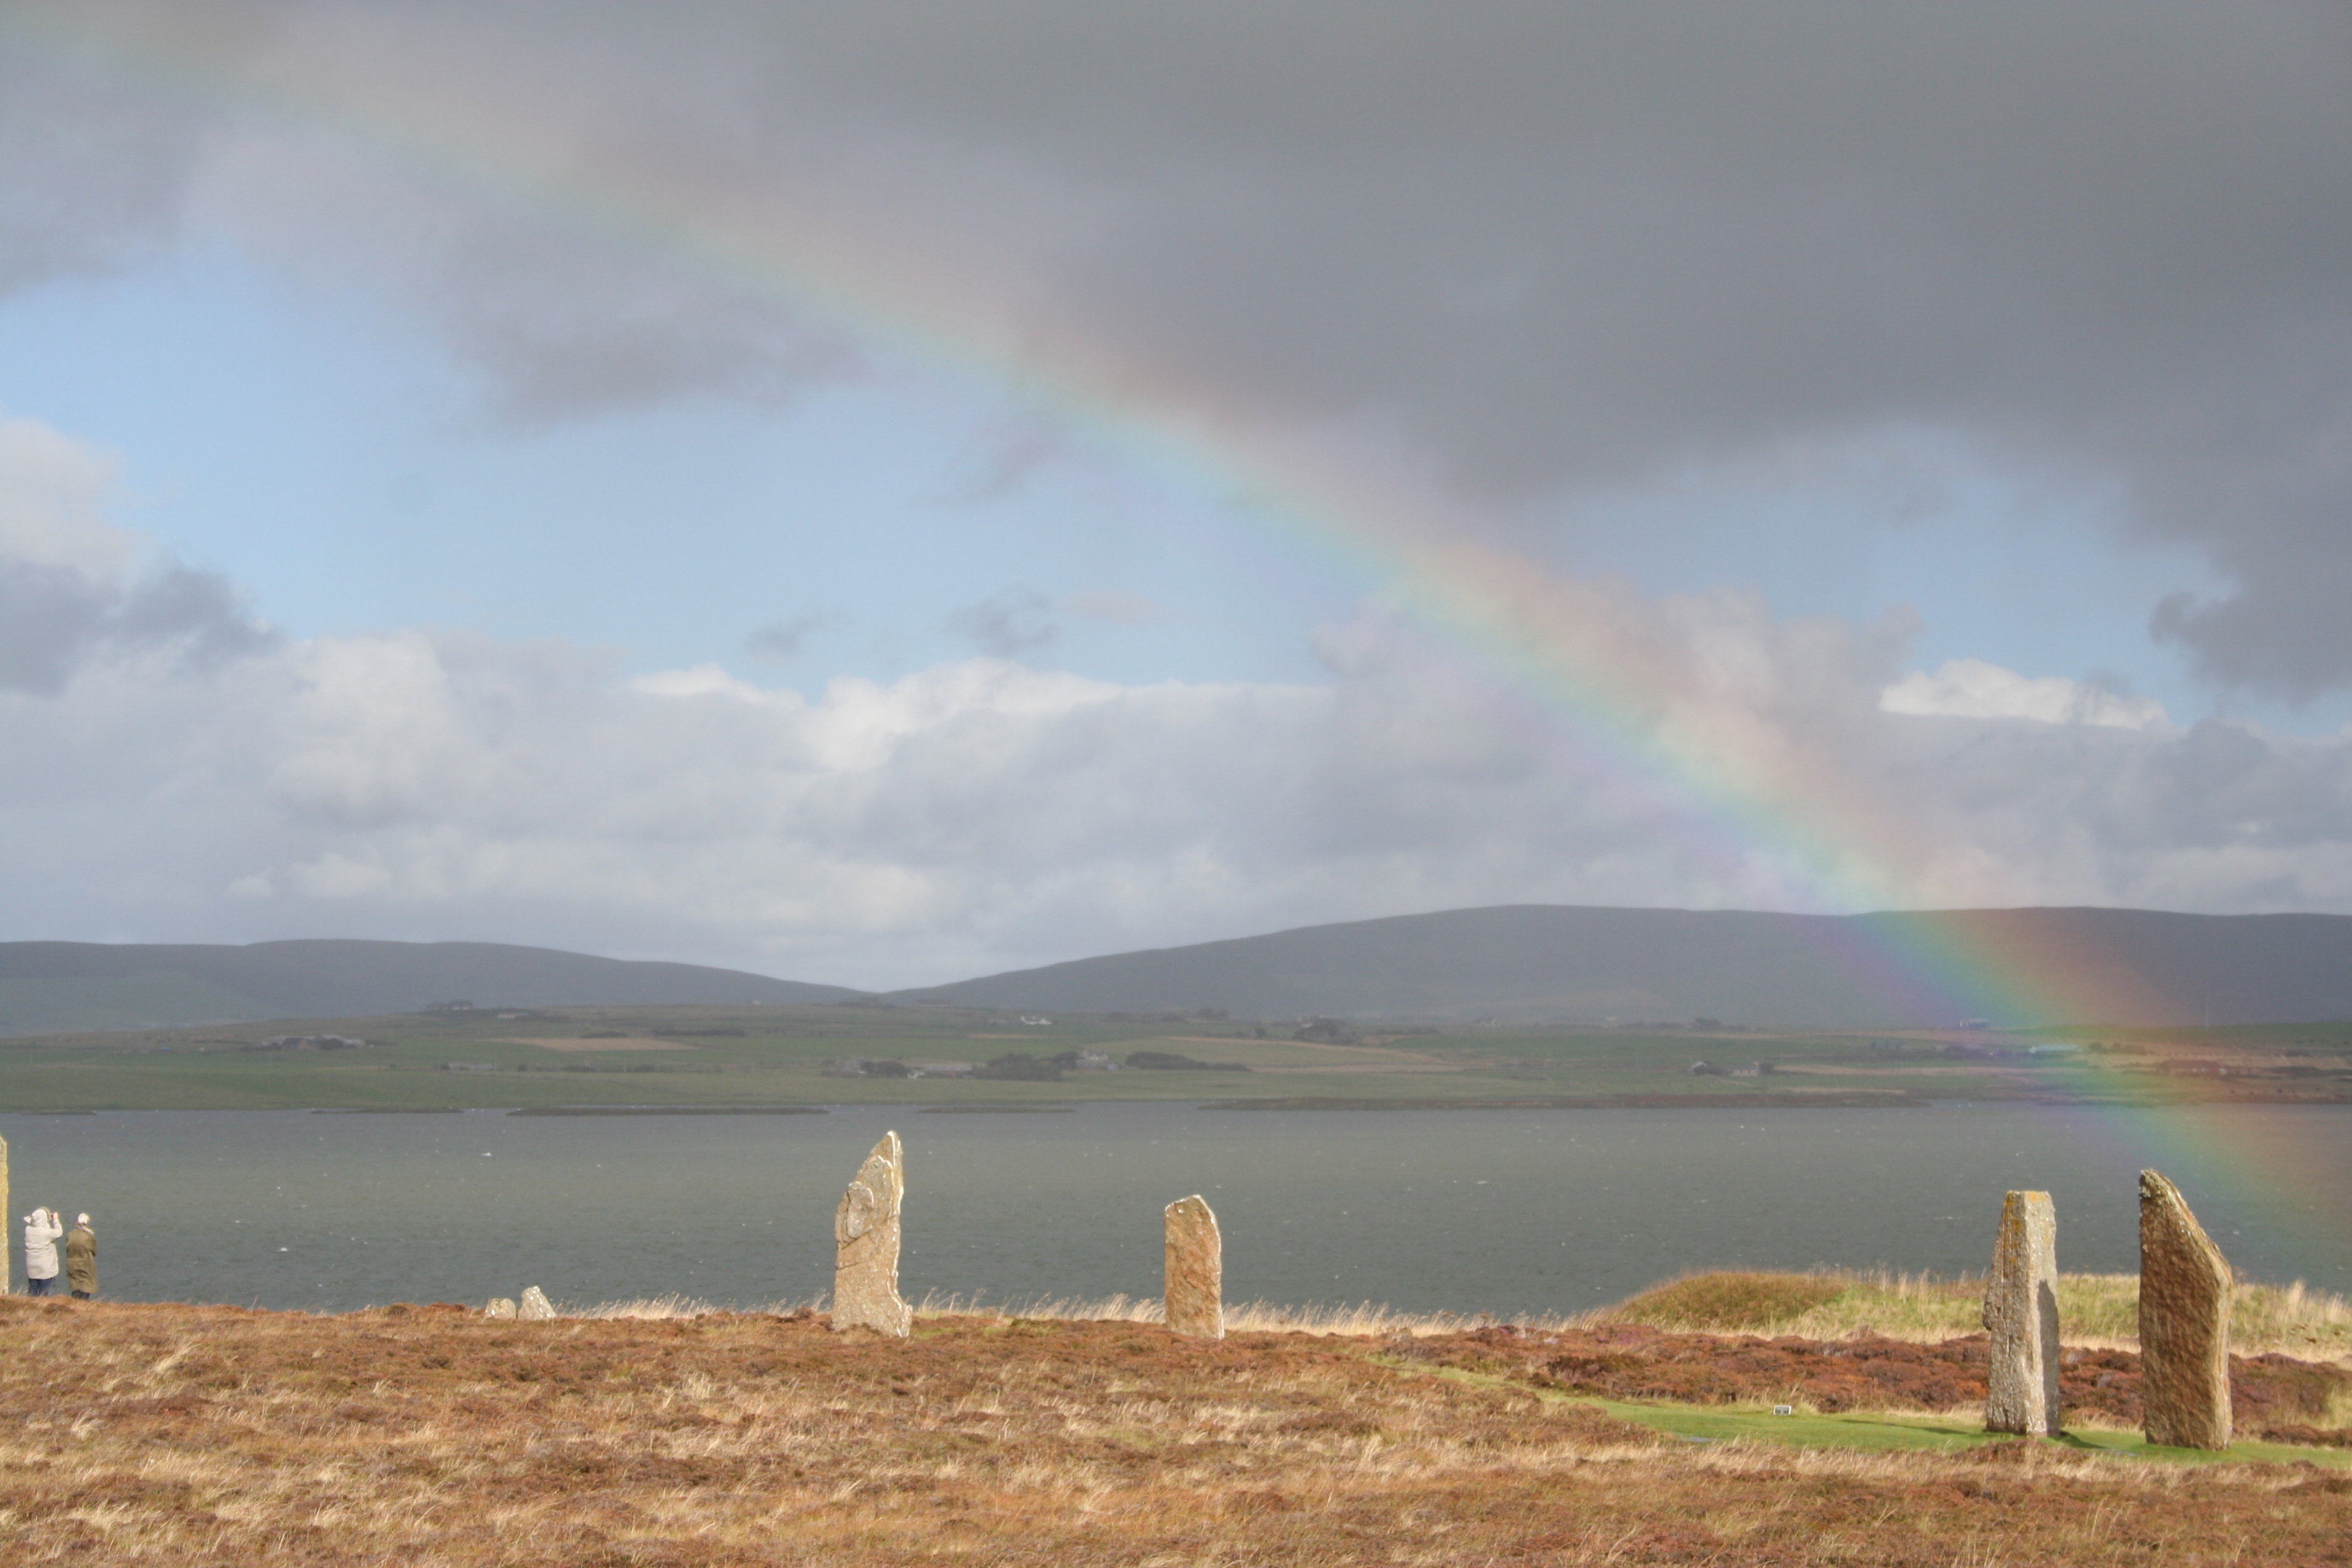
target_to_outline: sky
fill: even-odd
[[[1317,922],[1513,901],[1837,910],[2064,904],[2352,912],[2352,15],[2337,5],[1569,5],[677,4],[0,1],[0,940],[244,942],[312,935],[519,942],[882,988]]]

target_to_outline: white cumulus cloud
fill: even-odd
[[[127,571],[143,549],[142,538],[106,521],[102,510],[116,484],[115,460],[37,420],[0,415],[0,560],[102,576],[116,576]]]
[[[2169,719],[2161,703],[2153,699],[2107,689],[2092,683],[2055,677],[2029,677],[1981,659],[1966,658],[1948,660],[1933,672],[1913,671],[1884,689],[1879,706],[1888,713],[1980,719],[2022,719],[2054,724],[2085,724],[2138,731],[2168,726]]]
[[[1118,684],[983,657],[807,693],[706,667],[634,679],[586,649],[421,630],[248,645],[229,658],[169,658],[137,642],[98,642],[51,687],[0,689],[0,884],[40,893],[11,903],[0,937],[237,941],[300,934],[522,941],[625,955],[693,959],[858,985],[915,984],[1061,958],[1387,913],[1512,901],[1758,907],[1804,889],[1804,848],[1762,847],[1717,807],[1610,752],[1582,718],[1494,680],[1408,625],[1370,614],[1328,635],[1329,684]],[[1904,628],[1773,622],[1752,595],[1645,601],[1628,591],[1559,586],[1528,615],[1569,605],[1640,647],[1667,695],[1637,721],[1678,756],[1743,769],[1759,789],[1794,791],[1823,862],[1862,852],[1847,815],[1896,825],[1869,845],[1906,903],[2119,903],[2203,910],[2352,909],[2352,738],[2289,742],[2233,723],[2017,722],[2022,677],[1990,683],[1985,711],[1923,717],[1886,703]]]
[[[984,654],[887,680],[843,677],[811,693],[706,665],[631,678],[604,652],[424,628],[291,640],[255,626],[226,580],[139,561],[104,518],[109,463],[52,430],[18,422],[1,444],[0,710],[0,885],[12,889],[0,938],[246,941],[299,934],[519,941],[624,955],[717,962],[855,985],[908,985],[1086,954],[1390,913],[1512,901],[1764,908],[1851,903],[1857,886],[1900,905],[2108,903],[2213,910],[2352,910],[2352,736],[2288,741],[2240,723],[2170,724],[2154,702],[1969,660],[1898,677],[1913,622],[1776,621],[1752,592],[1645,599],[1623,584],[1561,580],[1517,559],[1456,552],[1540,669],[1536,676],[1370,609],[1321,636],[1326,683],[1119,684]],[[1780,841],[1740,826],[1759,811],[1792,827]]]

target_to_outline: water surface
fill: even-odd
[[[16,1214],[41,1203],[96,1215],[105,1295],[335,1310],[400,1300],[478,1301],[535,1283],[575,1304],[676,1292],[744,1305],[814,1297],[830,1285],[833,1206],[867,1149],[890,1126],[906,1139],[908,1173],[904,1288],[1006,1299],[1158,1293],[1162,1205],[1196,1190],[1208,1196],[1224,1229],[1229,1300],[1385,1302],[1407,1310],[1570,1311],[1605,1303],[1686,1268],[1831,1264],[1948,1272],[1984,1268],[2005,1190],[2043,1187],[2058,1204],[2062,1268],[2121,1272],[2137,1268],[2136,1171],[2152,1163],[2176,1179],[2221,1247],[2248,1277],[2352,1289],[2352,1108],[2255,1107],[2138,1113],[2127,1121],[2078,1108],[1952,1105],[1926,1110],[1220,1111],[1159,1103],[1085,1105],[1067,1114],[940,1115],[865,1106],[818,1116],[509,1117],[500,1112],[369,1115],[246,1110],[0,1116],[12,1157]],[[2291,1186],[2249,1176],[2265,1164],[2300,1178]]]

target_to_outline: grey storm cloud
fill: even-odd
[[[805,612],[773,621],[753,630],[745,639],[746,649],[758,658],[775,664],[788,664],[798,659],[811,637],[836,624],[834,616],[814,612]]]
[[[706,285],[680,281],[645,259],[562,243],[502,217],[482,217],[437,260],[430,289],[450,331],[489,375],[490,412],[504,424],[527,426],[685,395],[717,395],[773,404],[786,403],[811,386],[856,374],[861,359],[846,338]]]
[[[273,644],[273,635],[252,620],[232,583],[216,574],[172,564],[127,584],[66,566],[0,558],[0,689],[46,695],[57,694],[89,661],[107,657],[162,652],[176,661],[202,667],[263,650]]]
[[[787,199],[884,247],[949,258],[999,300],[1010,337],[1043,362],[1076,351],[1267,422],[1388,431],[1464,498],[1506,518],[1584,487],[1625,486],[1776,448],[1921,427],[1952,433],[2000,462],[2113,493],[2121,530],[2201,549],[2231,585],[2221,596],[2151,605],[2151,626],[2220,682],[2298,698],[2352,681],[2352,12],[2336,4],[1566,5],[916,3],[835,7],[480,4],[167,5],[2,7],[34,25],[46,70],[17,65],[0,102],[1,283],[110,263],[193,211],[298,248],[368,260],[427,307],[490,377],[494,413],[540,419],[692,391],[772,398],[866,367],[839,331],[705,279],[683,282],[585,224],[531,226],[467,194],[419,187],[367,205],[266,149],[270,128],[217,107],[204,147],[180,119],[110,85],[96,35],[426,113],[505,113],[587,166],[630,170],[674,200],[722,214]]]
[[[1060,627],[1049,617],[1055,602],[1034,587],[1016,584],[950,615],[944,628],[971,643],[982,655],[1009,659],[1049,647],[1058,639]]]
[[[8,47],[9,35],[0,31],[0,294],[64,277],[124,265],[168,242],[176,225],[181,190],[195,163],[203,117],[189,106],[160,102],[87,59]],[[0,5],[0,24],[13,7]]]

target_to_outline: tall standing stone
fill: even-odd
[[[525,1289],[521,1294],[514,1315],[520,1321],[550,1321],[557,1318],[557,1314],[551,1301],[540,1286],[533,1285]]]
[[[2141,1268],[2138,1305],[2145,1436],[2151,1444],[2206,1449],[2224,1449],[2232,1438],[2232,1417],[2227,1347],[2233,1271],[2171,1183],[2153,1170],[2140,1173]]]
[[[898,1134],[893,1130],[877,1144],[846,1191],[835,1213],[836,1269],[830,1323],[835,1331],[864,1326],[898,1338],[911,1334],[912,1308],[898,1295],[898,1276],[901,1240],[900,1216],[904,1193],[903,1152]]]
[[[2054,1206],[2048,1193],[2011,1191],[2006,1196],[1983,1312],[1983,1321],[1991,1337],[1986,1427],[1989,1431],[2050,1436],[2061,1429],[2060,1351]]]
[[[1165,1324],[1172,1332],[1194,1337],[1223,1339],[1224,1332],[1222,1301],[1222,1240],[1217,1219],[1203,1197],[1195,1194],[1170,1205],[1164,1210],[1165,1263]]]

